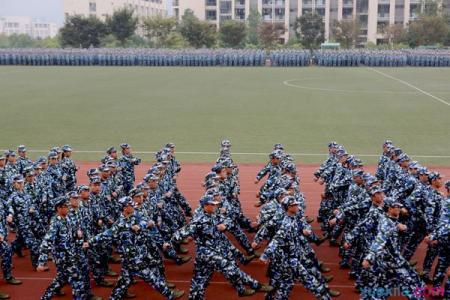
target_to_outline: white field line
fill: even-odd
[[[450,103],[421,89],[405,81],[395,77],[387,74],[383,72],[376,69],[372,68],[369,67],[368,69],[381,75],[387,78],[389,78],[397,81],[418,91],[425,95],[430,97],[448,106],[450,106]]]
[[[302,80],[307,80],[312,79],[314,78],[303,78],[299,79],[290,79],[282,82],[286,86],[303,89],[309,90],[313,90],[329,92],[350,93],[365,93],[386,94],[418,94],[418,92],[403,92],[375,90],[360,90],[342,89],[326,88],[310,87],[292,83],[293,82],[298,82]]]
[[[189,155],[219,155],[219,152],[188,152],[176,151],[176,154]],[[326,153],[289,153],[290,155],[295,156],[316,156],[325,157],[329,155]],[[268,156],[269,153],[247,152],[232,152],[232,155],[241,155]],[[74,153],[97,154],[106,154],[106,152],[101,150],[74,150]],[[450,155],[411,155],[409,156],[420,158],[450,158]],[[362,157],[380,157],[381,154],[354,154],[355,156]],[[48,153],[50,150],[44,150],[28,149],[28,152],[33,153]],[[154,154],[158,151],[133,151],[133,153],[138,154]],[[0,151],[4,151],[7,149],[4,149]]]

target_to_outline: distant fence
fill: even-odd
[[[265,66],[282,67],[301,67],[313,65],[332,67],[379,66],[394,67],[411,66],[450,67],[450,50],[419,49],[409,50],[319,50],[312,53],[308,50],[296,49],[287,49],[270,51],[245,49],[241,50],[227,49],[170,50],[154,49],[0,49],[0,65],[51,66],[140,66],[144,67],[167,66],[208,67],[214,66],[247,67]]]

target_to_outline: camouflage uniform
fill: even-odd
[[[374,285],[375,290],[383,289],[389,291],[396,286],[400,286],[404,295],[409,299],[424,299],[423,297],[414,293],[417,289],[425,286],[414,269],[410,266],[408,262],[401,254],[397,224],[398,220],[384,215],[381,219],[378,228],[378,233],[375,239],[370,246],[369,251],[365,258],[372,264],[376,264],[380,273]]]
[[[141,160],[132,156],[133,155],[122,155],[122,156],[119,160],[119,165],[121,169],[123,180],[123,185],[124,193],[127,194],[133,188],[135,179],[134,167],[140,164]]]
[[[442,201],[442,208],[437,226],[436,227],[429,237],[430,241],[438,241],[438,264],[436,267],[433,280],[433,285],[436,287],[440,287],[445,276],[446,269],[450,266],[450,182],[447,182],[447,189],[449,192],[449,194],[446,199]]]
[[[319,299],[331,299],[324,281],[319,277],[321,276],[317,269],[305,265],[307,259],[304,255],[305,245],[305,241],[303,235],[299,234],[304,228],[300,224],[297,216],[285,215],[278,230],[260,258],[264,260],[274,260],[275,262],[270,264],[269,273],[271,278],[271,282],[277,289],[268,295],[265,299],[288,299],[295,281],[298,280]],[[283,206],[288,198],[292,198],[288,205],[298,204],[293,197],[286,197],[283,201]]]
[[[194,274],[191,283],[191,287],[188,299],[195,300],[205,299],[205,291],[215,270],[221,272],[227,280],[231,282],[239,294],[243,294],[246,290],[244,285],[248,285],[255,289],[262,287],[258,282],[239,269],[235,261],[235,257],[233,252],[230,248],[231,244],[221,243],[224,238],[224,234],[217,229],[219,221],[216,215],[206,213],[203,209],[199,209],[195,213],[190,223],[175,233],[173,237],[174,241],[179,241],[190,236],[194,237],[196,244],[196,256],[194,266]]]
[[[79,251],[80,247],[78,239],[74,233],[74,229],[66,217],[57,215],[52,218],[50,227],[41,244],[40,249],[39,264],[44,265],[48,258],[48,253],[51,249],[54,262],[57,269],[57,273],[55,278],[45,291],[41,299],[50,299],[60,290],[63,285],[67,282],[71,285],[73,298],[82,300],[88,299],[90,288],[86,285],[89,279],[85,269],[87,266],[80,262]]]
[[[12,248],[14,252],[20,252],[22,245],[22,241],[30,250],[31,261],[33,267],[36,268],[37,264],[39,247],[40,241],[33,231],[31,225],[31,221],[33,214],[38,213],[37,209],[32,206],[31,199],[24,191],[17,190],[8,198],[8,205],[12,210],[15,224],[17,227],[17,233],[16,240],[12,244]]]
[[[12,278],[12,272],[11,274],[12,264],[12,251],[11,247],[8,243],[8,233],[6,219],[8,215],[12,215],[13,211],[7,209],[2,201],[0,201],[0,236],[4,239],[0,243],[0,256],[2,260],[2,266],[3,276],[5,280]]]
[[[122,214],[116,223],[115,223],[108,229],[102,233],[92,238],[90,242],[94,244],[115,240],[118,241],[118,248],[122,258],[122,266],[119,279],[111,294],[110,299],[122,299],[125,295],[130,284],[134,276],[140,277],[168,299],[174,299],[174,294],[169,288],[159,266],[161,262],[159,258],[154,256],[158,249],[152,249],[152,244],[148,242],[148,236],[146,228],[146,224],[141,223],[139,218],[135,215],[129,216]],[[139,230],[136,231],[132,229],[133,224],[139,226]],[[130,198],[127,203],[127,205],[132,205]]]
[[[65,178],[65,190],[67,191],[71,191],[75,189],[77,184],[77,182],[76,173],[78,169],[74,162],[71,158],[66,157],[62,158],[60,165],[61,163],[62,174]]]

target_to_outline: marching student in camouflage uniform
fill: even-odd
[[[14,151],[8,150],[6,151],[5,152],[6,160],[7,162],[5,168],[5,175],[7,179],[6,186],[6,187],[8,191],[8,196],[14,191],[12,178],[16,175],[20,174],[19,172],[19,168],[17,164],[17,159],[16,154]]]
[[[385,180],[386,176],[386,173],[388,165],[390,158],[388,155],[389,151],[393,146],[392,141],[388,140],[386,140],[383,144],[383,153],[380,157],[375,175],[377,179],[381,181]]]
[[[31,206],[34,207],[35,211],[31,216],[30,221],[30,227],[32,228],[33,232],[38,239],[42,239],[45,234],[46,229],[44,223],[43,225],[41,214],[40,216],[41,201],[35,181],[35,174],[31,167],[27,167],[24,171],[25,181],[24,187],[24,191],[31,199]]]
[[[172,176],[172,180],[174,187],[174,191],[173,195],[177,200],[179,204],[182,208],[184,212],[187,217],[192,217],[192,210],[188,203],[186,198],[182,195],[177,186],[176,181],[177,177],[181,170],[181,166],[174,156],[175,152],[175,143],[168,143],[163,150],[165,155],[161,158],[169,160],[168,167],[167,165],[168,173]]]
[[[42,300],[51,299],[61,288],[67,282],[71,285],[73,298],[82,300],[86,299],[99,299],[96,297],[89,298],[89,289],[86,285],[87,280],[82,276],[86,276],[86,272],[82,272],[82,266],[79,260],[77,248],[80,248],[79,239],[82,243],[82,235],[75,232],[67,218],[69,211],[66,197],[61,197],[54,200],[55,209],[57,213],[52,219],[49,230],[45,236],[40,247],[39,265],[36,269],[40,272],[45,271],[44,265],[48,258],[48,254],[51,249],[52,254],[57,270],[56,277],[48,287],[41,298]]]
[[[47,172],[44,171],[47,169],[47,157],[39,157],[35,163],[34,170],[36,173],[35,179],[36,187],[36,192],[39,204],[39,212],[41,217],[41,221],[44,227],[47,228],[54,210],[53,210],[51,201],[52,197],[52,194],[50,186],[50,179]]]
[[[18,173],[24,175],[24,171],[25,169],[33,164],[32,160],[27,157],[27,150],[25,146],[24,145],[20,145],[19,147],[18,145],[17,151],[19,156],[17,160]]]
[[[288,299],[295,281],[298,280],[310,291],[315,295],[317,299],[331,299],[325,284],[317,279],[311,272],[311,270],[307,270],[303,264],[304,260],[303,245],[304,244],[300,237],[302,230],[297,220],[297,215],[299,211],[299,204],[292,195],[282,199],[282,206],[286,213],[279,229],[259,259],[265,263],[272,259],[277,259],[281,265],[277,269],[274,282],[278,285],[274,296],[267,297],[267,299]],[[309,234],[309,231],[305,229],[304,234]]]
[[[408,202],[411,207],[410,212],[411,218],[411,222],[414,226],[409,234],[409,238],[407,242],[403,252],[403,256],[409,261],[410,261],[419,245],[423,240],[427,234],[425,209],[426,210],[428,196],[431,191],[428,175],[429,173],[427,169],[423,167],[421,167],[418,172],[419,179],[416,185],[414,190],[410,196]]]
[[[382,216],[379,223],[377,236],[370,246],[369,251],[363,262],[363,267],[367,269],[372,265],[377,265],[378,274],[374,286],[374,290],[368,289],[362,292],[371,295],[372,299],[377,298],[372,294],[382,289],[387,293],[383,295],[379,299],[384,299],[388,297],[393,288],[399,286],[404,296],[410,299],[425,299],[420,295],[416,295],[416,289],[425,287],[416,271],[410,265],[406,259],[401,255],[401,251],[399,237],[399,232],[408,230],[404,224],[398,223],[398,219],[400,214],[400,209],[404,206],[400,203],[390,198],[385,200],[384,204],[387,208],[387,214]]]
[[[363,216],[355,226],[347,237],[343,247],[347,250],[353,249],[353,253],[351,269],[351,278],[356,278],[356,288],[359,292],[364,288],[373,287],[374,282],[377,275],[377,269],[373,266],[367,269],[363,269],[361,268],[363,260],[368,250],[377,234],[379,221],[381,217],[384,213],[383,208],[385,195],[383,191],[380,187],[375,185],[368,192],[371,198],[371,205],[368,212]],[[370,294],[367,298],[363,298],[367,295],[362,294],[363,299],[370,299]]]
[[[440,287],[445,276],[445,271],[449,268],[450,264],[450,181],[445,182],[446,198],[442,202],[442,206],[439,220],[437,225],[435,229],[426,239],[427,243],[432,244],[438,248],[438,264],[435,270],[433,281],[433,287]],[[447,279],[448,282],[450,279]]]
[[[68,191],[72,191],[76,188],[77,182],[76,173],[78,169],[71,157],[72,153],[72,149],[69,145],[65,145],[61,147],[62,152],[62,156],[60,164],[61,164],[62,172],[65,184],[65,190]]]
[[[152,249],[151,245],[148,241],[148,235],[146,230],[147,224],[143,224],[138,216],[134,214],[133,202],[130,197],[124,197],[119,200],[122,211],[120,218],[114,223],[112,227],[90,239],[89,243],[85,243],[85,247],[107,241],[112,241],[113,239],[118,242],[118,246],[122,259],[122,264],[121,273],[118,281],[111,294],[110,299],[122,299],[125,295],[134,275],[140,277],[168,299],[178,299],[185,293],[179,290],[171,291],[167,285],[164,275],[161,273],[159,265],[161,262],[154,256],[155,250],[157,254],[157,249]]]
[[[225,230],[232,234],[247,253],[249,255],[254,255],[255,253],[249,241],[240,224],[245,224],[250,229],[250,221],[244,216],[240,205],[232,192],[232,188],[229,184],[228,178],[229,178],[231,172],[227,166],[231,167],[231,161],[226,162],[220,163],[213,166],[212,171],[215,172],[217,177],[219,177],[219,182],[217,187],[221,194],[220,209],[220,214],[222,221],[226,228]]]
[[[77,237],[76,250],[76,255],[78,259],[79,263],[79,270],[83,279],[85,280],[85,285],[86,293],[90,300],[96,299],[100,298],[93,295],[92,291],[90,278],[89,273],[89,263],[86,251],[82,247],[82,243],[87,240],[89,235],[85,232],[86,228],[85,224],[86,220],[82,218],[84,218],[80,209],[80,197],[79,192],[89,192],[89,187],[85,186],[80,186],[76,191],[72,191],[68,193],[66,197],[69,199],[69,212],[67,216],[67,219],[73,233],[73,236]]]
[[[117,164],[119,164],[119,159],[117,151],[115,148],[116,147],[110,147],[106,150],[106,154],[108,154],[100,161],[104,164],[105,164],[109,161],[113,161]]]
[[[55,151],[50,151],[48,155],[48,159],[49,163],[47,168],[45,171],[46,175],[48,176],[50,193],[50,199],[54,199],[65,195],[65,183],[62,170],[59,159],[59,153]]]
[[[8,205],[12,210],[13,214],[12,216],[16,226],[17,226],[17,234],[16,239],[12,244],[12,248],[15,253],[21,250],[22,243],[30,249],[31,262],[34,269],[36,269],[38,261],[39,241],[34,232],[30,221],[34,213],[38,213],[37,209],[32,206],[31,199],[24,191],[24,180],[21,174],[13,177],[14,191],[8,199]]]
[[[335,142],[330,142],[328,145],[328,150],[329,154],[327,160],[321,164],[320,168],[314,174],[314,182],[317,182],[321,185],[325,184],[324,192],[321,196],[321,201],[317,219],[319,223],[328,221],[330,214],[332,211],[331,207],[332,203],[332,195],[330,191],[330,185],[334,175],[338,161],[336,153],[339,147],[339,145]]]
[[[1,265],[3,273],[3,278],[8,284],[17,285],[23,283],[12,276],[12,251],[11,247],[8,243],[8,235],[7,222],[10,223],[12,222],[13,211],[4,205],[3,199],[0,202],[0,257],[2,261]],[[0,299],[6,299],[10,297],[6,294],[0,291]]]
[[[434,232],[437,228],[444,201],[444,197],[439,190],[443,186],[443,182],[440,174],[436,172],[432,172],[428,176],[431,188],[427,198],[427,204],[425,210],[426,226],[427,232],[427,236]],[[423,264],[423,270],[421,274],[422,279],[426,282],[432,282],[429,278],[429,274],[434,261],[438,255],[438,247],[432,244],[428,244],[427,250],[425,258]]]
[[[175,251],[173,247],[170,243],[170,239],[167,240],[163,238],[154,220],[154,217],[151,212],[148,211],[148,207],[144,203],[144,199],[146,192],[148,197],[148,191],[143,191],[149,188],[143,184],[139,184],[138,186],[130,191],[130,196],[134,203],[134,213],[139,216],[140,219],[147,224],[147,230],[150,237],[150,241],[154,243],[158,249],[164,253],[167,257],[175,261],[176,265],[181,265],[187,263],[191,258],[190,256],[182,257],[178,256]],[[163,261],[158,252],[154,254],[155,258],[160,257],[161,259],[161,273],[165,275],[164,265]]]
[[[0,202],[1,200],[3,204],[6,204],[7,199],[9,195],[8,184],[9,179],[8,178],[6,172],[5,165],[6,167],[6,156],[2,154],[0,154]]]
[[[89,238],[106,230],[106,218],[101,205],[101,180],[97,177],[92,177],[90,180],[89,191],[82,190],[80,194],[81,203],[79,209],[84,221],[85,230],[83,231],[86,235]],[[96,285],[104,287],[113,287],[112,283],[104,279],[104,277],[108,272],[108,267],[109,253],[102,244],[89,249],[88,252],[89,265]]]
[[[119,160],[119,163],[123,177],[123,184],[124,194],[128,194],[130,190],[134,187],[135,176],[134,167],[140,164],[141,160],[132,156],[130,144],[122,143],[120,146],[122,150],[122,155]]]
[[[336,217],[329,221],[331,227],[339,223],[343,223],[343,235],[341,244],[344,244],[351,234],[351,232],[361,218],[359,216],[368,212],[370,205],[370,198],[365,189],[363,178],[364,172],[359,169],[352,170],[353,181],[349,188],[348,197],[346,201],[334,211]],[[350,268],[350,260],[352,256],[352,252],[342,248],[342,259],[340,263],[340,268]]]
[[[278,178],[281,174],[281,170],[280,165],[282,158],[284,154],[282,150],[274,150],[269,156],[270,162],[270,166],[265,168],[258,173],[256,177],[255,184],[258,184],[263,177],[267,174],[269,174],[267,179],[263,186],[260,188],[260,192],[257,194],[257,198],[259,198],[259,202],[254,206],[258,207],[265,203],[269,199],[265,199],[264,195],[266,194],[266,191],[270,190],[275,183]]]
[[[234,253],[231,249],[231,244],[222,243],[225,224],[219,224],[217,216],[215,212],[219,203],[210,196],[204,196],[200,201],[201,209],[195,211],[194,215],[190,223],[175,233],[172,240],[179,241],[188,237],[194,237],[196,244],[196,255],[194,267],[194,274],[191,283],[191,289],[189,295],[189,299],[194,300],[199,300],[204,299],[205,291],[214,272],[218,271],[222,273],[228,281],[230,281],[237,291],[239,296],[248,296],[253,295],[255,291],[268,292],[272,290],[272,287],[261,284],[239,269],[235,261]],[[251,289],[246,288],[245,285],[251,286]]]

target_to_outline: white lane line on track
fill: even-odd
[[[54,277],[15,277],[16,279],[23,280],[42,280],[49,281],[54,279]],[[350,285],[329,285],[330,288],[354,288],[354,286]],[[189,283],[190,285],[191,280],[172,280],[169,278],[167,278],[168,281],[174,283]],[[231,285],[229,282],[225,281],[210,281],[210,284]],[[109,281],[117,281],[117,279],[111,278],[106,279]],[[137,281],[139,282],[143,282],[142,280],[138,279]],[[301,286],[301,284],[300,284],[296,284],[294,285]]]
[[[376,69],[368,67],[368,69],[383,76],[387,78],[392,79],[403,84],[420,92],[425,95],[434,99],[448,106],[450,106],[450,103],[436,96],[432,95],[432,94],[421,89],[414,85],[407,82],[403,80],[390,75]]]
[[[185,152],[177,151],[176,154],[195,155],[219,155],[219,152]],[[290,153],[290,155],[295,156],[318,156],[325,157],[329,155],[326,153]],[[420,158],[450,158],[450,155],[416,155],[412,154],[409,156]],[[232,155],[249,155],[268,156],[268,153],[248,152],[233,152]],[[97,153],[106,155],[105,151],[97,150],[76,150],[75,148],[74,153],[93,153],[93,154]],[[354,154],[355,156],[360,157],[380,157],[380,154]],[[49,150],[28,149],[28,152],[33,153],[48,153]],[[154,154],[158,151],[133,151],[133,153],[138,154]],[[2,149],[0,151],[4,151],[8,149]]]

